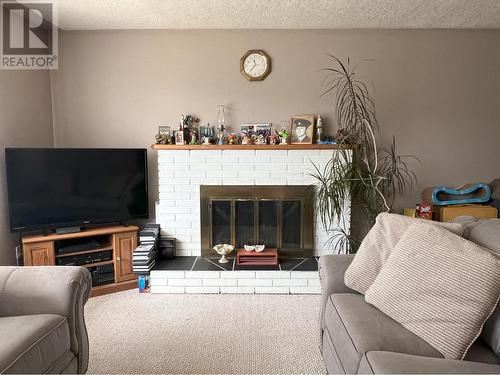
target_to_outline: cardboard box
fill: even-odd
[[[404,208],[404,216],[411,217],[411,218],[415,218],[416,216],[416,208]]]
[[[440,221],[444,222],[452,220],[460,216],[472,216],[477,217],[481,219],[490,219],[498,217],[498,209],[495,207],[487,205],[453,205],[451,206],[444,206],[440,208]]]

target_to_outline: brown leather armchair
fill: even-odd
[[[89,351],[88,338],[84,318],[84,305],[89,297],[91,286],[91,279],[89,271],[82,267],[65,267],[45,266],[43,267],[0,267],[0,373],[85,373],[88,365]]]

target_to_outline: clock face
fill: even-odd
[[[248,79],[253,81],[258,80],[262,80],[269,74],[270,70],[270,58],[262,51],[248,51],[242,59],[241,64],[241,71]]]
[[[263,75],[267,69],[267,59],[260,54],[256,53],[252,53],[245,59],[244,63],[244,67],[245,73],[252,77],[259,77]]]

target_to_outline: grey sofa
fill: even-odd
[[[500,373],[500,357],[483,341],[483,337],[500,336],[500,327],[491,324],[492,318],[486,324],[482,334],[470,348],[463,361],[447,360],[436,349],[373,306],[365,302],[364,296],[348,288],[344,283],[344,273],[355,255],[322,255],[319,264],[320,279],[322,288],[322,305],[320,321],[321,349],[328,373],[394,373]],[[500,226],[493,232],[490,227],[472,228],[472,235],[479,238],[468,238],[487,247],[489,243],[500,247]],[[500,315],[500,306],[498,306],[494,314]],[[494,225],[500,225],[499,221]]]
[[[46,267],[0,267],[0,373],[83,373],[87,370],[88,360],[88,338],[84,320],[84,305],[89,297],[91,286],[91,276],[85,268],[77,267]]]

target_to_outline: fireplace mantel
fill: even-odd
[[[348,149],[355,149],[357,145],[321,144],[300,144],[278,145],[239,145],[241,144],[235,145],[172,145],[154,144],[150,147],[155,150],[312,150],[317,149],[321,150]]]

